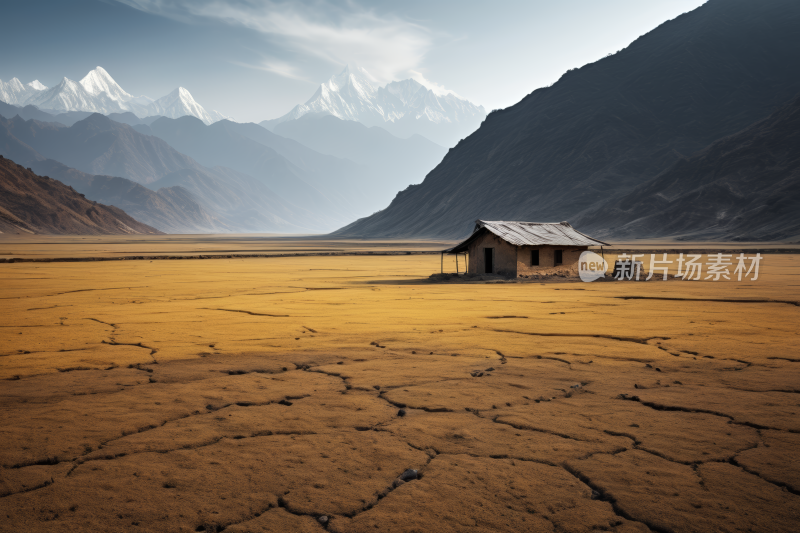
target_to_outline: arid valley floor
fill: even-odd
[[[694,282],[431,283],[427,277],[441,268],[438,255],[294,257],[15,263],[0,266],[0,532],[26,532],[431,532],[736,531],[797,532],[800,508],[800,254],[766,254],[758,281]],[[403,483],[395,481],[409,468],[419,472]]]

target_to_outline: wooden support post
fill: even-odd
[[[441,273],[443,273],[443,258],[444,252],[442,252],[441,255]]]
[[[459,273],[458,256],[460,254],[455,254],[456,262],[456,268],[457,274]]]

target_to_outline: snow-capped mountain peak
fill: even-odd
[[[24,91],[24,86],[18,78],[14,77],[8,83],[9,88],[16,91]]]
[[[146,96],[134,97],[123,89],[110,75],[106,70],[98,66],[77,82],[65,77],[55,86],[49,89],[37,80],[24,85],[16,78],[4,83],[0,79],[0,100],[13,105],[22,105],[33,104],[46,111],[53,111],[59,113],[73,111],[87,111],[105,114],[125,112],[131,112],[141,118],[157,115],[163,115],[173,118],[189,115],[199,118],[207,124],[228,118],[216,111],[208,112],[194,99],[187,89],[180,87],[161,99],[154,101]]]
[[[47,90],[49,88],[37,80],[33,81],[28,83],[27,86],[34,90],[39,91]]]
[[[210,114],[199,104],[194,99],[188,90],[182,87],[179,87],[167,95],[153,102],[148,106],[154,116],[156,114],[172,118],[178,118],[182,116],[189,115],[197,117],[205,123],[210,124],[226,117],[213,110]]]
[[[261,124],[271,128],[282,122],[297,119],[307,114],[332,115],[344,120],[358,121],[368,126],[379,126],[402,136],[418,133],[429,137],[438,142],[449,145],[475,130],[485,116],[485,109],[451,93],[438,95],[419,82],[413,79],[392,82],[382,87],[365,69],[348,65],[343,71],[321,84],[312,97],[304,104],[296,106],[287,115]]]
[[[37,81],[25,85],[16,77],[7,82],[0,81],[0,100],[13,105],[24,105],[28,98],[47,88]]]
[[[428,90],[421,84],[412,78],[397,82],[392,82],[386,85],[385,89],[391,94],[396,97],[402,102],[407,105],[412,103],[419,94],[421,90]]]
[[[326,82],[321,85],[322,89],[333,92],[340,92],[350,90],[354,91],[359,97],[366,98],[372,97],[377,90],[378,85],[376,80],[364,69],[360,67],[351,67],[348,64],[343,71],[338,75],[334,75]]]
[[[104,92],[113,99],[120,102],[126,102],[134,97],[122,89],[116,82],[102,67],[98,66],[87,74],[80,82],[84,89],[91,95],[96,96]]]
[[[97,112],[105,114],[122,111],[120,105],[106,93],[95,95],[88,92],[82,84],[64,77],[59,84],[50,89],[36,93],[25,103],[35,105],[43,109],[53,110],[59,112],[66,112],[75,110]]]

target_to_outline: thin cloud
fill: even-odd
[[[135,9],[189,23],[204,19],[247,28],[261,33],[275,45],[291,53],[299,53],[318,58],[338,66],[353,63],[363,66],[380,82],[391,81],[418,67],[432,43],[431,32],[423,26],[391,16],[381,16],[371,10],[349,3],[339,7],[323,0],[310,5],[294,3],[281,3],[269,0],[257,2],[242,0],[230,2],[215,0],[116,0]],[[262,69],[297,80],[297,71],[280,62],[267,62]]]
[[[311,81],[301,74],[295,66],[282,61],[271,59],[264,59],[258,64],[253,64],[236,61],[231,61],[231,64],[246,68],[273,73],[289,79],[309,82]]]
[[[414,70],[409,70],[411,78],[430,90],[437,96],[443,96],[451,94],[459,98],[462,98],[454,91],[447,89],[443,86],[427,79],[422,73]]]

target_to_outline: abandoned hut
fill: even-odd
[[[467,254],[468,259],[467,274],[494,274],[506,277],[527,277],[544,274],[562,274],[577,273],[580,254],[591,246],[602,246],[607,244],[577,231],[568,222],[554,223],[542,223],[511,221],[486,221],[478,220],[471,236],[454,247],[442,252],[444,254]]]

